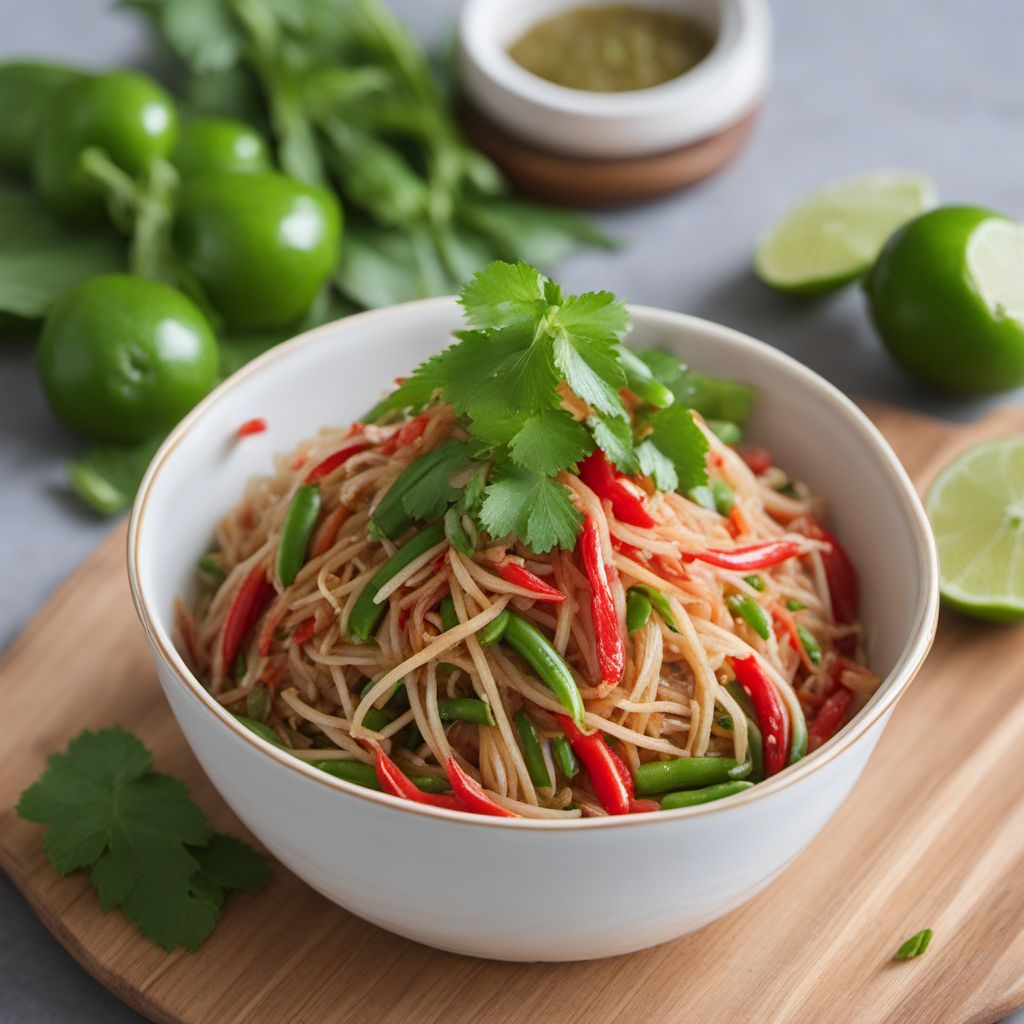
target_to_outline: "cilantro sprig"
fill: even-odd
[[[51,755],[45,773],[21,795],[16,812],[28,821],[49,825],[42,842],[44,853],[62,875],[88,867],[104,913],[119,906],[149,939],[169,952],[180,944],[195,953],[213,929],[228,889],[255,890],[267,883],[272,875],[267,860],[250,845],[231,836],[212,832],[201,810],[193,803],[184,784],[172,776],[153,772],[153,755],[135,736],[117,727],[94,732],[87,730],[71,741],[65,753]]]
[[[706,483],[706,440],[685,402],[627,405],[622,393],[636,377],[637,358],[631,358],[627,374],[623,341],[630,326],[626,306],[607,291],[565,295],[561,287],[529,264],[494,262],[475,275],[462,291],[460,300],[469,329],[456,333],[457,343],[422,364],[398,389],[374,410],[374,415],[421,408],[438,396],[452,406],[477,444],[477,461],[486,466],[486,483],[475,503],[462,498],[461,505],[492,538],[515,534],[536,552],[573,547],[583,520],[568,491],[556,478],[561,471],[571,471],[598,447],[622,473],[648,475],[660,490],[685,490]],[[453,501],[451,478],[440,465],[436,473],[419,479],[420,501],[407,496],[403,506],[414,518],[438,511],[421,496],[432,493]],[[651,380],[661,380],[674,393],[684,372],[677,360],[667,356],[657,365],[648,365]]]

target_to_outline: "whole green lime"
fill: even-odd
[[[38,366],[44,390],[55,413],[68,426],[82,435],[105,441],[136,442],[169,429],[215,385],[218,371],[218,346],[207,321],[197,307],[183,294],[162,284],[125,274],[100,275],[68,291],[47,315],[39,345]]]
[[[82,152],[91,146],[101,150],[122,170],[133,176],[140,174],[158,157],[168,157],[177,138],[177,113],[171,96],[151,78],[135,72],[120,71],[74,81],[54,93],[40,116],[32,154],[33,181],[38,193],[58,216],[75,223],[93,223],[103,218],[102,188],[81,167]]]
[[[269,329],[285,327],[303,315],[338,263],[341,228],[340,208],[329,192],[276,173],[207,174],[185,182],[181,190],[174,231],[175,246],[185,266],[213,306],[232,329]]]
[[[965,393],[991,393],[1024,385],[1024,227],[1011,219],[982,207],[946,206],[931,211],[907,223],[889,239],[864,282],[873,320],[889,352],[912,375],[943,390]]]

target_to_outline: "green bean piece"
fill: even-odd
[[[669,793],[660,800],[662,810],[669,810],[698,805],[719,800],[743,791],[752,787],[754,783],[743,781],[734,781],[709,786],[694,790]]]
[[[751,773],[752,765],[750,757],[740,765],[733,758],[719,757],[690,757],[659,761],[652,761],[641,764],[634,774],[636,790],[639,795],[648,795],[683,789],[689,789],[746,778]]]
[[[719,480],[714,480],[710,485],[715,504],[716,510],[723,516],[728,516],[735,504],[735,494],[732,488],[726,482]]]
[[[789,599],[786,603],[787,609],[792,612],[800,611],[805,609],[806,605],[802,602],[796,599]]]
[[[209,553],[204,555],[198,560],[197,567],[198,571],[215,580],[219,580],[224,578],[226,574],[224,569],[218,557],[215,553]]]
[[[403,732],[406,734],[401,744],[405,749],[414,751],[420,747],[423,742],[423,736],[416,722],[412,720]]]
[[[404,690],[405,684],[404,678],[394,684],[384,703],[385,705],[391,702],[400,692]],[[359,692],[359,700],[362,701],[376,684],[377,680],[369,678]]]
[[[489,646],[501,640],[507,630],[511,613],[504,610],[477,633],[476,637],[481,646]]]
[[[476,547],[475,542],[466,531],[461,520],[461,514],[456,507],[452,506],[446,512],[444,516],[444,525],[446,537],[453,548],[458,552],[464,555],[472,555]]]
[[[532,721],[525,711],[519,711],[514,718],[523,748],[524,759],[528,773],[534,785],[540,788],[552,788],[552,781],[543,754],[538,733]]]
[[[569,780],[573,779],[580,771],[580,766],[572,750],[571,745],[565,735],[553,738],[551,742],[552,753],[555,761],[565,778]]]
[[[644,628],[649,620],[652,612],[652,606],[650,600],[636,588],[630,588],[627,593],[626,610],[627,633],[632,634]]]
[[[311,766],[333,776],[366,788],[377,790],[381,789],[373,766],[358,761],[342,759],[331,759],[309,762]],[[450,788],[446,780],[438,776],[430,775],[409,775],[410,780],[423,792],[445,792]]]
[[[763,639],[768,640],[771,634],[771,620],[760,604],[748,595],[733,594],[726,598],[726,605],[734,616],[743,620]]]
[[[791,692],[781,694],[789,712],[791,736],[790,750],[786,765],[791,765],[806,756],[808,744],[808,733],[805,716],[799,699]]]
[[[258,684],[251,689],[246,696],[246,709],[247,717],[260,722],[265,722],[268,716],[271,703],[268,688],[262,684]]]
[[[447,631],[459,625],[459,621],[453,599],[450,594],[442,600],[439,610],[443,631]]]
[[[822,659],[822,652],[819,643],[811,632],[804,626],[800,624],[796,624],[796,631],[811,663],[816,666],[820,664]]]
[[[741,442],[743,435],[741,427],[736,423],[730,420],[714,419],[710,419],[706,421],[709,428],[725,445],[734,446]]]
[[[627,387],[643,400],[658,409],[665,408],[673,404],[675,397],[672,391],[655,378],[649,366],[625,346],[619,346],[620,363],[626,375]]]
[[[381,588],[397,574],[415,560],[445,540],[443,527],[438,524],[425,529],[408,540],[378,571],[359,595],[353,607],[349,620],[349,633],[367,643],[374,633],[387,608],[386,602],[374,603],[374,599]]]
[[[687,493],[687,497],[696,504],[704,508],[709,511],[716,512],[718,511],[715,497],[710,486],[704,485],[699,485],[690,489]]]
[[[788,497],[797,498],[799,495],[796,487],[792,481],[787,481],[776,488],[776,492]]]
[[[715,721],[720,727],[729,731],[733,731],[734,727],[734,723],[731,715],[725,714],[716,717]]]
[[[239,715],[235,715],[237,721],[256,735],[268,742],[282,749],[288,749],[281,741],[276,731],[270,726],[263,722],[254,720],[245,716]]]
[[[278,545],[276,566],[279,579],[284,586],[290,585],[305,562],[308,544],[319,515],[321,504],[319,484],[306,484],[299,487],[293,497],[286,515]]]
[[[247,668],[247,658],[244,650],[240,648],[237,653],[232,664],[232,668],[231,672],[233,680],[236,682],[240,681],[245,675]]]
[[[636,591],[645,596],[655,610],[663,620],[671,632],[676,633],[680,631],[669,600],[661,591],[647,585],[640,584],[630,588],[631,591]]]
[[[438,700],[437,704],[440,717],[443,722],[465,721],[481,725],[494,726],[495,722],[490,705],[486,701],[475,698],[447,698]]]
[[[577,724],[582,725],[584,712],[583,702],[576,682],[567,664],[537,627],[521,616],[506,610],[503,614],[509,615],[503,638],[533,669],[540,679],[555,695]]]
[[[766,588],[766,584],[764,578],[757,574],[752,574],[744,577],[744,581],[756,591],[759,592],[764,592]]]
[[[749,778],[755,782],[765,779],[763,752],[763,738],[756,719],[756,713],[750,698],[737,681],[734,679],[726,684],[726,689],[739,705],[747,721],[748,751],[748,758],[751,762],[752,766]]]
[[[388,726],[392,722],[392,718],[380,708],[371,707],[364,717],[362,723],[363,727],[378,733]]]

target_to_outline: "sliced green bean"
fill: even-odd
[[[741,764],[731,758],[721,757],[690,757],[670,760],[645,762],[638,767],[634,775],[637,794],[646,795],[699,787],[741,779],[750,774],[752,766],[750,758]]]
[[[668,810],[698,805],[722,799],[743,791],[752,787],[754,783],[742,781],[735,781],[717,784],[694,790],[669,793],[660,800],[662,810]]]
[[[215,580],[223,579],[226,574],[218,556],[214,553],[207,553],[198,560],[197,569],[202,573]]]
[[[786,602],[787,609],[792,612],[803,610],[807,607],[803,602],[796,599],[788,599]]]
[[[245,716],[239,715],[235,715],[237,721],[256,735],[268,742],[282,749],[288,749],[281,741],[276,731],[270,726],[263,722],[255,720]]]
[[[442,624],[442,628],[445,632],[459,625],[459,621],[453,599],[450,594],[441,601],[439,612]]]
[[[564,736],[558,736],[551,740],[551,748],[554,759],[559,769],[567,780],[571,780],[579,773],[580,767],[568,739]]]
[[[247,670],[247,659],[244,649],[240,648],[237,653],[232,664],[232,671],[231,669],[232,678],[236,683],[244,677]]]
[[[620,363],[625,373],[628,387],[643,400],[658,409],[665,408],[673,404],[675,397],[672,391],[655,378],[649,366],[625,346],[619,346]]]
[[[538,733],[532,721],[525,711],[521,711],[515,715],[515,722],[523,748],[524,760],[530,777],[535,786],[542,788],[552,788],[552,781],[543,754]]]
[[[764,592],[766,588],[766,584],[764,578],[757,574],[752,574],[744,577],[744,581],[757,592]]]
[[[743,620],[763,639],[768,640],[771,634],[771,621],[768,615],[758,602],[748,595],[733,594],[726,598],[726,605],[734,616]]]
[[[402,746],[408,750],[415,750],[419,748],[423,742],[423,737],[416,721],[411,721],[404,731],[405,735],[402,742]]]
[[[726,689],[739,705],[745,717],[747,724],[748,748],[748,756],[752,765],[749,778],[755,782],[765,779],[763,751],[763,738],[756,719],[756,713],[750,698],[737,681],[733,679],[726,685]]]
[[[799,700],[790,687],[780,688],[780,695],[789,710],[791,738],[789,755],[787,759],[787,765],[791,765],[806,756],[808,744],[808,733],[805,716]]]
[[[349,618],[349,633],[365,642],[370,640],[386,610],[387,606],[384,602],[377,604],[374,600],[380,589],[398,573],[415,560],[445,540],[443,527],[439,524],[424,529],[409,540],[382,566],[358,596]]]
[[[816,666],[820,664],[822,659],[822,653],[820,645],[812,633],[804,626],[798,623],[795,627],[800,640],[812,664]]]
[[[733,421],[720,419],[710,419],[706,421],[709,428],[724,444],[732,446],[741,443],[743,434],[741,427]]]
[[[501,640],[506,632],[511,614],[508,610],[504,610],[475,635],[478,641],[484,647],[489,646]]]
[[[472,555],[476,548],[476,541],[466,531],[462,523],[461,512],[453,505],[446,512],[444,518],[444,526],[446,535],[452,547],[458,552],[464,555]]]
[[[494,726],[495,722],[490,705],[486,701],[475,698],[447,698],[438,700],[437,704],[440,717],[443,722],[463,721],[483,725]]]
[[[728,516],[735,504],[735,493],[730,485],[720,480],[713,480],[710,486],[716,509],[722,516]]]
[[[663,620],[671,632],[679,634],[679,629],[669,600],[665,594],[655,588],[647,585],[639,584],[630,588],[630,592],[636,591],[645,596],[653,608]]]
[[[257,684],[246,694],[246,709],[247,717],[260,722],[265,722],[270,710],[271,703],[268,688],[262,684]]]
[[[627,633],[632,634],[644,628],[649,620],[652,612],[652,605],[649,599],[636,588],[631,588],[627,591],[626,610]]]
[[[364,717],[361,724],[366,729],[379,733],[391,723],[392,719],[386,712],[379,708],[375,707],[371,707]]]
[[[584,712],[583,702],[576,682],[567,664],[537,627],[521,616],[506,610],[503,614],[509,615],[503,638],[533,669],[540,679],[552,692],[577,723],[582,725]]]
[[[290,585],[305,562],[309,541],[319,516],[321,501],[319,485],[314,483],[300,486],[295,493],[288,508],[278,545],[276,566],[279,579],[284,586]]]
[[[386,705],[396,698],[400,692],[404,690],[405,683],[404,679],[401,679],[394,684],[384,703]],[[372,679],[368,679],[359,692],[359,700],[362,701],[372,689],[378,680]]]
[[[381,789],[373,766],[358,761],[341,759],[331,759],[309,762],[311,766],[333,776],[366,788],[377,790]],[[439,776],[429,775],[409,775],[410,781],[424,792],[446,792],[449,788],[447,781]]]

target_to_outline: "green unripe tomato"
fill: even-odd
[[[342,217],[337,203],[329,193],[274,172],[243,175],[206,175],[184,183],[180,193],[174,232],[175,249],[185,266],[231,329],[268,329],[285,327],[303,315],[338,263]]]
[[[0,169],[26,174],[30,171],[33,141],[39,128],[42,112],[55,92],[72,82],[84,79],[85,73],[71,68],[55,64],[27,61],[0,64]]]
[[[274,170],[266,141],[255,129],[241,121],[216,117],[193,117],[182,121],[173,161],[184,178],[210,173],[250,173]]]
[[[101,148],[115,164],[130,175],[139,175],[156,157],[169,157],[177,138],[177,114],[171,97],[153,80],[136,72],[118,71],[71,83],[55,93],[44,109],[33,150],[32,169],[36,190],[56,214],[73,223],[88,224],[103,219],[102,190],[81,168],[81,155],[87,147]]]
[[[100,275],[68,291],[51,310],[45,322],[38,349],[38,367],[46,395],[56,415],[76,432],[102,441],[138,442],[170,428],[215,384],[218,372],[218,345],[207,321],[197,307],[184,295],[166,285],[123,274]]]

